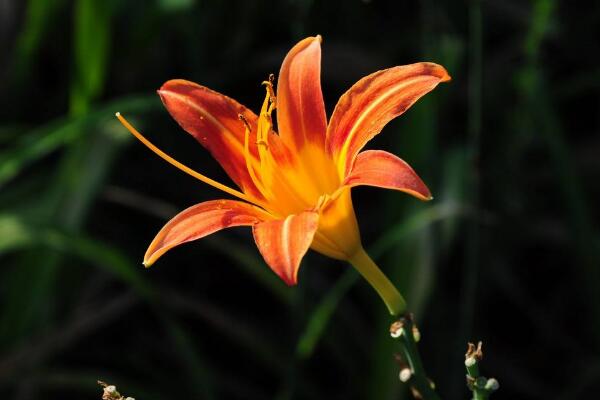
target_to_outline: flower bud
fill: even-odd
[[[419,329],[415,326],[417,325],[413,325],[412,330],[414,340],[417,344],[420,341],[421,337],[421,335]]]
[[[492,378],[488,379],[484,387],[486,390],[495,391],[499,389],[499,383],[495,378]]]
[[[404,383],[408,382],[412,376],[412,372],[410,368],[406,367],[408,368],[404,368],[400,371],[399,376],[400,381]]]

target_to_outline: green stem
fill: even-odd
[[[395,316],[403,313],[406,309],[406,303],[403,297],[370,257],[361,246],[352,257],[348,260],[354,267],[369,283],[377,292],[385,303],[391,315]]]
[[[490,397],[491,393],[498,389],[499,385],[497,380],[493,378],[488,379],[480,375],[479,368],[479,363],[483,357],[482,348],[482,344],[480,341],[477,346],[469,343],[467,352],[465,356],[465,365],[467,373],[467,386],[472,392],[472,400],[486,400]]]
[[[415,341],[415,335],[413,330],[414,326],[412,316],[406,315],[397,322],[392,325],[391,331],[393,337],[398,337],[403,357],[403,361],[407,362],[411,372],[410,378],[406,381],[414,391],[418,392],[418,396],[414,393],[415,397],[425,400],[441,400],[435,391],[433,383],[428,378],[422,363]]]
[[[472,395],[473,393],[472,400],[487,400],[489,397],[489,391],[477,387],[481,385],[482,381],[480,377],[478,365],[478,360],[474,364],[470,365],[466,365],[468,380],[471,380],[472,384],[471,385]]]

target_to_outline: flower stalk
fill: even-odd
[[[425,371],[417,348],[416,343],[420,338],[420,334],[414,322],[412,314],[406,314],[390,325],[390,334],[392,338],[397,339],[401,349],[401,354],[397,355],[397,360],[400,364],[401,368],[399,377],[401,381],[408,384],[414,397],[418,399],[429,400],[441,400],[435,391],[435,385],[428,377]]]
[[[396,288],[383,273],[361,246],[352,257],[348,260],[354,267],[368,282],[377,292],[384,302],[392,316],[396,316],[406,311],[406,303],[403,297]]]

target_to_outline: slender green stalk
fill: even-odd
[[[471,218],[467,221],[466,234],[466,263],[462,281],[460,309],[457,320],[457,333],[453,358],[459,358],[459,350],[468,339],[472,331],[475,315],[477,292],[480,273],[481,238],[483,233],[481,229],[481,205],[480,172],[482,112],[482,81],[483,47],[483,18],[480,0],[474,0],[469,3],[469,39],[468,43],[469,53],[468,76],[468,150],[471,165],[468,177],[469,195],[468,201],[472,212]],[[449,392],[452,397],[456,397],[464,391],[460,383],[458,371],[451,373],[450,388]]]
[[[440,398],[435,391],[435,387],[432,381],[428,378],[423,366],[416,344],[420,336],[418,330],[414,324],[412,315],[407,314],[391,325],[390,330],[391,337],[398,339],[401,348],[402,354],[398,361],[401,363],[400,380],[409,384],[414,396],[424,400],[439,400]]]

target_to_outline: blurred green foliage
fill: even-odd
[[[146,247],[165,220],[188,205],[222,195],[167,166],[130,138],[114,119],[114,111],[123,112],[169,153],[222,182],[227,179],[207,153],[173,123],[152,92],[168,79],[181,77],[202,83],[256,109],[262,98],[260,81],[277,70],[287,50],[305,35],[323,34],[323,85],[329,114],[338,98],[354,81],[378,69],[424,60],[442,63],[454,77],[384,129],[373,145],[394,152],[414,166],[434,193],[435,201],[424,204],[402,194],[358,188],[353,194],[364,242],[385,272],[401,287],[421,323],[423,359],[443,398],[467,398],[461,357],[468,339],[486,342],[486,372],[499,378],[505,398],[582,398],[598,392],[600,379],[600,287],[598,213],[600,166],[598,71],[600,7],[548,0],[466,2],[332,1],[290,0],[275,2],[176,0],[6,0],[1,2],[0,85],[3,95],[0,124],[0,395],[16,399],[100,398],[99,378],[140,399],[206,398],[211,399],[398,399],[407,397],[391,355],[397,350],[387,334],[388,316],[376,295],[348,266],[312,253],[304,260],[298,288],[287,288],[264,264],[245,229],[227,231],[173,251],[149,271],[139,264]]]

